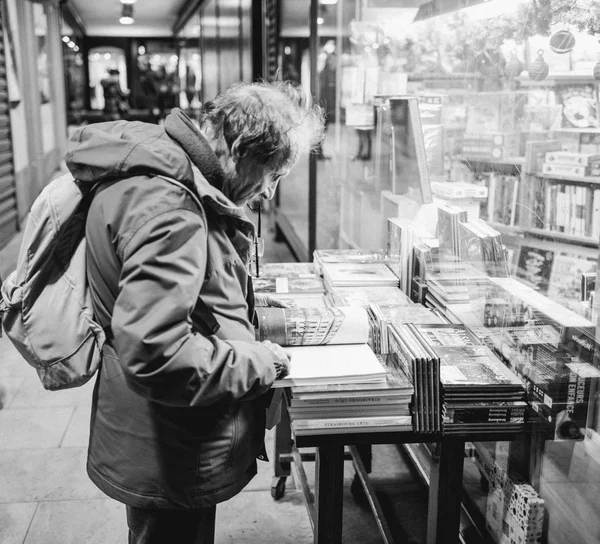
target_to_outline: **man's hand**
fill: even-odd
[[[277,359],[275,362],[276,372],[277,372],[276,377],[278,379],[286,377],[289,373],[290,358],[279,344],[275,344],[268,340],[266,340],[261,343],[270,350],[274,354]]]
[[[289,308],[289,304],[288,304],[274,297],[264,294],[260,293],[254,295],[255,303],[255,307],[266,307]]]

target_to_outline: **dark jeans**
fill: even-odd
[[[129,544],[214,544],[214,538],[216,507],[201,509],[184,509],[178,510],[138,508],[127,506],[127,521],[129,529]]]

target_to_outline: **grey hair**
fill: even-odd
[[[290,82],[275,81],[270,83],[262,82],[250,84],[239,83],[230,87],[213,99],[205,109],[201,124],[209,122],[216,136],[221,139],[221,143],[230,152],[234,142],[238,141],[238,150],[242,156],[248,154],[256,161],[257,166],[276,171],[295,163],[299,155],[312,149],[322,140],[324,132],[323,111],[301,87]]]

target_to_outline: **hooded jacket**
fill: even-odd
[[[264,450],[264,395],[275,380],[275,356],[255,339],[249,316],[247,267],[254,228],[241,210],[220,192],[223,175],[219,162],[204,138],[180,109],[168,116],[164,126],[135,122],[116,121],[83,127],[72,136],[65,161],[75,178],[87,183],[100,183],[89,209],[86,227],[88,277],[95,314],[101,324],[112,328],[113,340],[106,345],[93,396],[87,468],[91,480],[110,497],[135,507],[190,508],[210,506],[236,495],[256,474],[256,459]],[[159,176],[171,177],[195,191],[202,201],[201,210],[186,191]]]

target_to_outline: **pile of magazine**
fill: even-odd
[[[526,413],[525,390],[519,378],[509,369],[464,325],[440,324],[406,324],[396,323],[389,326],[389,345],[388,365],[403,370],[412,382],[415,390],[413,409],[415,432],[440,432],[444,434],[495,433],[519,432],[524,426]]]
[[[315,434],[328,434],[353,431],[357,432],[388,431],[412,431],[412,419],[409,406],[413,393],[413,386],[402,373],[394,375],[388,373],[385,379],[377,382],[336,384],[332,383],[293,386],[287,389],[287,399],[294,432],[299,435],[308,433]]]

